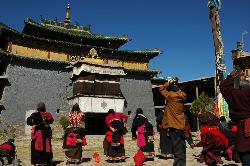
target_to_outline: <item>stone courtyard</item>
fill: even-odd
[[[105,161],[106,159],[103,154],[102,143],[104,136],[102,135],[95,135],[87,136],[87,141],[88,145],[84,148],[83,157],[83,163],[80,164],[80,166],[89,166],[94,165],[99,166],[112,165],[116,166],[117,165],[134,166],[133,157],[135,153],[136,153],[138,149],[136,143],[136,141],[132,141],[131,137],[131,133],[128,133],[125,137],[125,143],[126,155],[127,157],[126,162],[117,164],[111,164]],[[63,133],[60,126],[54,124],[53,129],[53,144],[54,160],[58,166],[66,166],[66,159],[62,147],[62,141],[61,136],[62,138]],[[16,138],[17,154],[18,157],[21,161],[21,166],[30,166],[30,139],[26,137],[20,137],[20,136]],[[145,163],[145,166],[149,165],[162,166],[173,166],[173,160],[164,160],[157,157],[159,154],[158,150],[159,140],[159,135],[160,134],[156,133],[155,140],[155,150],[156,154],[155,161],[149,161]],[[191,149],[188,145],[187,152],[187,166],[205,166],[205,164],[198,163],[195,156],[199,155],[201,148],[197,148]],[[98,164],[94,162],[93,157],[94,152],[98,152],[101,158],[101,162]],[[224,164],[220,165],[227,166],[235,166],[239,165],[232,161],[225,161],[224,159]],[[194,137],[193,138],[196,143],[199,139],[199,133],[193,133]],[[0,142],[3,143],[2,139]]]

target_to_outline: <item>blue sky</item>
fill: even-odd
[[[21,31],[24,25],[24,18],[30,17],[40,22],[40,14],[50,19],[57,17],[59,21],[63,21],[65,14],[66,3],[70,2],[71,6],[71,18],[72,22],[78,21],[82,25],[92,25],[92,32],[110,35],[128,35],[131,41],[122,47],[122,49],[137,49],[160,48],[163,53],[158,57],[153,59],[150,63],[150,68],[162,71],[161,77],[176,76],[183,80],[188,80],[201,77],[212,76],[215,70],[214,63],[214,50],[211,29],[211,24],[209,18],[209,12],[207,6],[207,0],[125,0],[44,0],[12,0],[11,2],[6,0],[1,0],[0,11],[0,21],[20,31]],[[246,30],[250,32],[250,0],[223,0],[220,12],[222,36],[225,48],[225,59],[229,72],[232,68],[231,55],[231,51],[236,45],[236,41],[241,40],[241,33]],[[250,51],[250,34],[245,37],[245,49]]]

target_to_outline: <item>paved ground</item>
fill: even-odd
[[[85,148],[83,154],[84,158],[84,162],[79,166],[88,166],[95,165],[99,166],[112,165],[134,166],[133,158],[134,154],[138,151],[137,147],[136,142],[131,140],[131,134],[125,135],[125,144],[126,154],[127,158],[125,163],[115,164],[111,164],[106,162],[103,154],[102,143],[104,136],[87,136],[87,140],[88,144]],[[59,127],[54,127],[55,133],[54,131],[53,146],[54,156],[54,160],[58,163],[57,166],[66,166],[64,153],[62,149],[62,142],[61,137],[63,132],[59,130],[58,131]],[[30,166],[30,140],[27,138],[17,138],[16,141],[18,158],[22,160],[22,166]],[[199,148],[192,149],[188,147],[187,150],[187,166],[204,166],[206,165],[197,162],[194,155],[198,155],[201,149]],[[154,161],[145,162],[145,166],[149,165],[162,166],[173,166],[173,160],[163,160],[156,157]],[[101,163],[97,164],[92,160],[93,152],[99,152],[101,159]],[[155,143],[155,150],[157,156],[158,154],[159,136],[157,133]],[[226,161],[221,165],[228,166],[232,166],[237,165],[233,162]],[[198,139],[198,135],[197,138],[193,138],[196,140]]]

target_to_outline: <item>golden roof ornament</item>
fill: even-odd
[[[67,5],[65,20],[64,19],[64,23],[66,27],[70,25],[70,4]]]
[[[89,55],[93,58],[98,58],[98,53],[96,49],[94,48],[93,48],[89,51]]]

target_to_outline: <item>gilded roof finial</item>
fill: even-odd
[[[64,22],[65,26],[69,26],[70,24],[70,4],[68,3],[66,11],[66,14]]]

